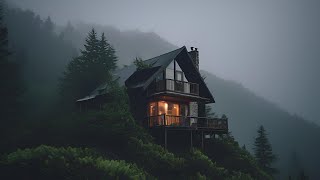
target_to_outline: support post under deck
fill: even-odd
[[[204,134],[202,130],[201,132],[201,140],[202,138],[201,145],[202,149],[204,149]]]
[[[190,137],[191,149],[193,146],[193,138],[192,135],[193,137],[192,131],[191,129],[190,133]]]
[[[167,129],[165,127],[165,140],[164,138],[165,142],[165,149],[167,149]]]

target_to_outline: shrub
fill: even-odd
[[[148,175],[143,170],[139,169],[136,165],[127,163],[125,161],[109,160],[102,158],[99,154],[94,151],[89,149],[73,148],[70,147],[66,148],[58,148],[42,145],[36,148],[30,149],[18,150],[5,156],[0,165],[2,179],[49,179],[47,180],[56,179],[146,179]]]
[[[210,179],[224,179],[224,176],[225,178],[227,174],[227,170],[226,170],[222,167],[218,167],[215,163],[199,150],[195,149],[192,149],[185,157],[187,161],[186,166],[187,166],[185,172],[188,173],[188,176],[193,176],[193,174],[200,173],[203,175],[204,175]]]
[[[185,162],[183,158],[176,157],[174,154],[169,152],[162,147],[158,145],[151,143],[145,143],[140,140],[135,138],[131,138],[129,142],[128,159],[130,159],[142,167],[148,172],[153,175],[157,177],[166,179],[181,178],[184,172],[182,172]]]
[[[207,144],[206,150],[206,154],[220,165],[229,170],[232,175],[232,173],[237,176],[237,172],[242,172],[244,174],[248,174],[255,179],[273,179],[259,168],[255,160],[250,154],[249,152],[239,147],[238,143],[232,138],[223,138],[221,139],[216,139],[209,141],[211,142]]]

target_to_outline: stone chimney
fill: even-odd
[[[191,47],[191,51],[188,52],[191,57],[194,64],[197,68],[199,71],[199,55],[198,48]]]

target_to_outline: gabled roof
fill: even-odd
[[[152,67],[142,70],[136,71],[126,80],[125,85],[129,88],[136,88],[143,87],[144,90],[148,87],[150,83],[154,80],[156,76],[164,70],[184,49],[186,50],[185,46],[175,50],[161,55],[144,61],[144,63],[151,66]],[[142,79],[138,82],[137,79]],[[151,70],[153,73],[148,72]]]
[[[150,59],[143,62],[151,67],[141,70],[137,71],[136,67],[134,64],[125,67],[115,72],[114,75],[117,79],[120,86],[124,86],[125,85],[129,88],[141,88],[145,90],[157,76],[160,73],[175,59],[183,70],[187,79],[191,82],[195,82],[199,84],[200,88],[200,96],[204,97],[210,100],[210,102],[215,102],[213,97],[211,93],[205,83],[198,69],[194,64],[185,46],[183,47]],[[106,93],[108,89],[108,83],[104,83],[87,96],[83,98],[78,100],[77,102],[85,101]]]

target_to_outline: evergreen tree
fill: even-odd
[[[18,64],[9,57],[10,53],[8,47],[8,31],[6,27],[3,22],[3,5],[0,1],[0,80],[1,84],[0,93],[1,98],[0,105],[0,114],[2,117],[13,117],[17,113],[20,95],[21,95],[21,88]]]
[[[213,113],[212,106],[208,105],[205,106],[206,110],[205,108],[206,117],[210,118],[214,118],[217,117],[215,113],[214,111]]]
[[[145,69],[150,68],[155,64],[153,63],[154,64],[149,64],[145,63],[141,57],[136,57],[133,62],[133,63],[136,67],[138,71],[141,70]]]
[[[271,175],[275,173],[276,171],[276,169],[271,166],[274,161],[276,160],[276,156],[273,154],[271,145],[268,140],[266,132],[263,126],[260,126],[257,132],[258,134],[256,138],[255,137],[254,148],[254,152],[256,160],[258,164],[263,170],[267,172]]]
[[[3,20],[3,15],[4,7],[3,7],[4,5],[2,1],[0,1],[0,57],[1,59],[0,63],[2,64],[6,62],[7,62],[7,58],[10,54],[8,50],[8,32],[7,27],[5,27]]]
[[[44,22],[44,29],[48,32],[53,32],[54,29],[54,25],[49,15],[46,20]]]
[[[102,83],[108,81],[109,83],[112,79],[112,71],[116,69],[117,58],[115,54],[115,51],[107,41],[103,33],[100,40],[99,40],[96,33],[93,28],[89,33],[84,46],[84,50],[81,51],[81,55],[72,59],[72,60],[67,66],[67,68],[61,81],[60,87],[62,98],[69,101],[73,103],[76,99],[81,98],[87,95],[95,88]]]
[[[99,45],[98,50],[99,56],[101,63],[103,63],[110,71],[114,71],[116,69],[117,65],[117,57],[116,57],[114,48],[108,43],[104,34],[105,33],[102,33],[101,38],[99,42]]]
[[[2,0],[0,2],[0,80],[1,84],[0,89],[0,122],[1,120],[0,132],[1,134],[10,131],[10,128],[16,125],[17,120],[20,113],[20,109],[21,105],[20,101],[22,93],[22,85],[19,68],[18,64],[15,62],[11,56],[12,53],[9,51],[8,32],[7,28],[3,21],[3,13],[4,9]],[[2,136],[0,141],[3,141]]]
[[[242,147],[243,150],[247,151],[245,143]]]

